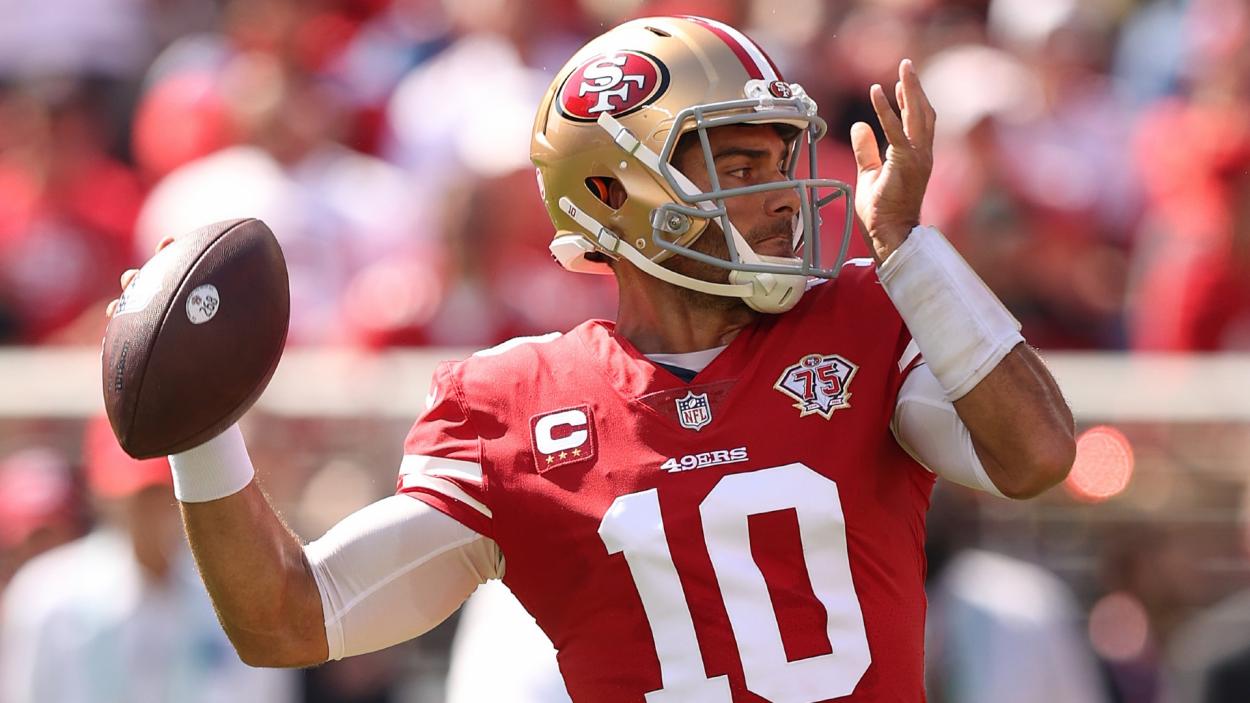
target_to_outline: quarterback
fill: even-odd
[[[900,63],[894,107],[882,86],[871,87],[871,100],[888,143],[883,157],[871,127],[857,123],[850,133],[859,171],[856,187],[818,177],[815,145],[827,129],[801,85],[786,82],[762,50],[734,27],[698,17],[655,17],[628,22],[591,41],[558,72],[537,113],[531,149],[541,195],[555,226],[552,255],[568,271],[614,275],[620,291],[616,321],[592,320],[565,332],[515,340],[436,369],[424,411],[407,435],[396,495],[364,508],[304,546],[281,523],[257,485],[238,427],[171,459],[187,535],[223,625],[244,660],[256,666],[304,666],[375,650],[412,638],[441,622],[487,579],[502,579],[553,642],[569,695],[577,703],[922,702],[925,513],[936,476],[1011,499],[1034,496],[1064,479],[1074,456],[1073,420],[1059,389],[1009,313],[938,232],[920,223],[920,208],[931,167],[934,114],[910,61]],[[874,258],[842,262],[856,214],[871,243]],[[821,256],[822,228],[840,228],[840,252]]]

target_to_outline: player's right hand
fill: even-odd
[[[125,270],[120,278],[120,285],[122,290],[125,290],[133,279],[138,274],[139,268]],[[154,255],[158,253],[175,241],[173,237],[165,237],[155,246]],[[108,304],[105,311],[106,317],[111,318],[119,302],[119,299],[113,299]]]

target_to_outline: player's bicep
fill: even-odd
[[[382,649],[425,633],[448,617],[485,580],[502,576],[502,556],[494,542],[426,504],[407,496],[391,496],[355,512],[304,549],[321,595],[330,659],[336,659]]]
[[[938,476],[962,485],[999,496],[1003,495],[990,478],[976,451],[969,431],[946,396],[940,384],[928,366],[922,364],[912,369],[903,382],[899,392],[891,427],[899,444],[920,463]]]

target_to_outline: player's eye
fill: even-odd
[[[732,178],[740,180],[746,180],[750,175],[751,171],[750,167],[740,167],[742,168],[737,168],[726,171],[726,175]]]

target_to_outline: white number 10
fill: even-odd
[[[809,703],[851,694],[871,662],[861,608],[851,579],[844,520],[836,483],[801,464],[796,463],[723,477],[699,506],[706,544],[738,648],[748,689],[774,703]],[[667,542],[656,489],[617,497],[603,518],[598,532],[611,554],[623,553],[640,596],[652,633],[661,670],[662,688],[646,694],[646,703],[732,703],[727,676],[707,678],[688,605]],[[752,558],[748,529],[748,516],[785,509],[796,510],[804,555],[814,593],[827,612],[827,633],[833,652],[788,662],[764,577]]]

